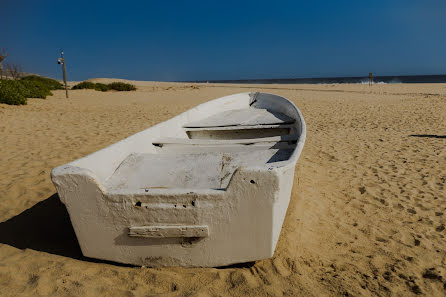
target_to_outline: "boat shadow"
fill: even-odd
[[[79,245],[67,211],[65,205],[61,203],[57,194],[57,192],[48,198],[38,203],[14,217],[0,223],[0,243],[5,244],[21,249],[30,249],[71,258],[73,259],[98,263],[103,263],[121,266],[132,267],[134,266],[90,258],[83,256]]]

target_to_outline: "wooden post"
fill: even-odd
[[[64,57],[63,60],[63,78],[65,86],[66,94],[66,98],[69,98],[68,93],[67,79],[66,70],[66,65]]]
[[[64,55],[62,48],[60,51],[61,57],[58,61],[59,64],[62,64],[63,72],[63,79],[65,87],[66,93],[66,98],[69,98],[68,91],[67,81],[66,68],[66,63],[63,55]]]
[[[369,86],[372,86],[373,82],[373,73],[370,72],[369,75]]]

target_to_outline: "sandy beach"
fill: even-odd
[[[64,91],[57,91],[45,100],[29,98],[27,106],[0,105],[0,296],[293,296],[445,296],[446,289],[446,84],[382,84],[371,86],[358,84],[334,85],[253,85],[164,83],[132,81],[139,90],[132,92],[101,92],[90,90],[71,91],[67,101]],[[64,206],[60,201],[50,179],[50,169],[86,155],[178,114],[201,103],[226,95],[257,90],[290,98],[300,108],[307,123],[307,140],[296,170],[291,200],[274,257],[248,265],[219,268],[152,268],[127,266],[83,257]],[[96,82],[117,81],[96,78]]]

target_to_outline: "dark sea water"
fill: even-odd
[[[255,84],[340,84],[347,83],[368,84],[368,77],[336,77],[314,78],[300,78],[278,79],[255,79],[233,80],[219,80],[207,81],[210,83],[232,83]],[[446,83],[446,75],[412,75],[408,76],[374,76],[374,83],[442,83]],[[205,81],[195,81],[198,82],[207,82]]]

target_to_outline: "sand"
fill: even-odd
[[[58,91],[46,100],[30,99],[27,106],[0,106],[0,287],[2,296],[318,296],[409,296],[417,294],[428,296],[444,296],[446,292],[446,84],[403,84],[366,86],[362,85],[229,85],[134,82],[139,86],[136,92],[99,92],[88,90],[71,91],[69,100],[64,99],[64,91]],[[262,91],[282,95],[292,100],[302,111],[308,126],[307,141],[297,166],[291,201],[274,258],[236,267],[190,269],[133,267],[89,259],[82,256],[64,206],[59,201],[49,175],[52,168],[88,154],[208,100],[229,94],[246,91]]]

